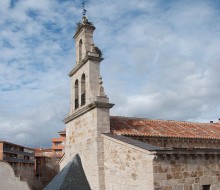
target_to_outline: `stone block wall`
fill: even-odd
[[[96,130],[94,127],[96,120],[97,113],[96,110],[92,110],[70,122],[66,125],[66,139],[65,154],[65,158],[60,165],[61,169],[78,153],[81,159],[84,170],[90,185],[94,188],[98,186],[97,181],[98,172],[97,169],[97,144],[94,140],[94,139],[97,135],[96,134]]]
[[[210,190],[220,190],[220,155],[197,154],[197,155],[192,154],[190,155],[157,155],[157,157],[154,161],[153,165],[154,177],[154,182],[155,190],[203,190],[204,185],[210,185]]]
[[[130,145],[114,139],[103,135],[104,137],[104,156],[105,182],[105,186],[106,190],[153,190],[153,168],[152,161],[155,155],[150,155],[148,151],[142,150]]]
[[[109,128],[109,110],[105,108],[94,108],[71,121],[67,123],[66,130],[66,139],[65,154],[65,158],[61,161],[60,166],[61,170],[77,153],[80,156],[85,173],[90,185],[93,190],[100,190],[104,189],[104,153],[103,140],[101,136],[102,133],[108,133],[110,129]]]

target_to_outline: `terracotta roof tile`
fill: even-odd
[[[182,121],[162,120],[158,120],[138,118],[129,117],[111,116],[110,119],[111,132],[114,134],[117,134],[133,136],[159,137],[163,137],[186,138],[190,138],[213,139],[219,139],[220,141],[220,124],[216,123],[204,123],[190,122]]]

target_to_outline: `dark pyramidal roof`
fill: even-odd
[[[77,154],[54,178],[44,189],[45,190],[91,190],[90,186],[87,179],[82,166],[81,160],[79,155]]]

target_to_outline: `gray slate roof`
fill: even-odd
[[[150,151],[156,151],[164,150],[166,149],[156,146],[143,142],[139,141],[140,140],[135,140],[130,137],[128,137],[121,135],[117,135],[108,133],[104,133],[102,134],[107,136],[123,142],[137,147]]]
[[[81,160],[79,155],[77,154],[53,179],[44,189],[45,190],[91,190],[90,186],[87,179],[82,166]]]

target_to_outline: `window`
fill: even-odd
[[[55,153],[58,154],[62,154],[62,150],[55,150]]]
[[[82,46],[83,42],[82,44],[82,39],[80,39],[79,44],[79,63],[82,59]]]
[[[82,106],[85,105],[86,101],[86,96],[85,81],[85,74],[83,74],[81,78],[81,104]]]
[[[29,156],[24,156],[25,161],[26,160],[29,160]]]
[[[59,142],[55,142],[55,146],[59,146],[61,143]]]
[[[78,84],[78,80],[76,80],[75,83],[75,108],[76,110],[79,106],[79,93]]]
[[[210,185],[203,185],[203,186],[202,190],[210,190]]]

